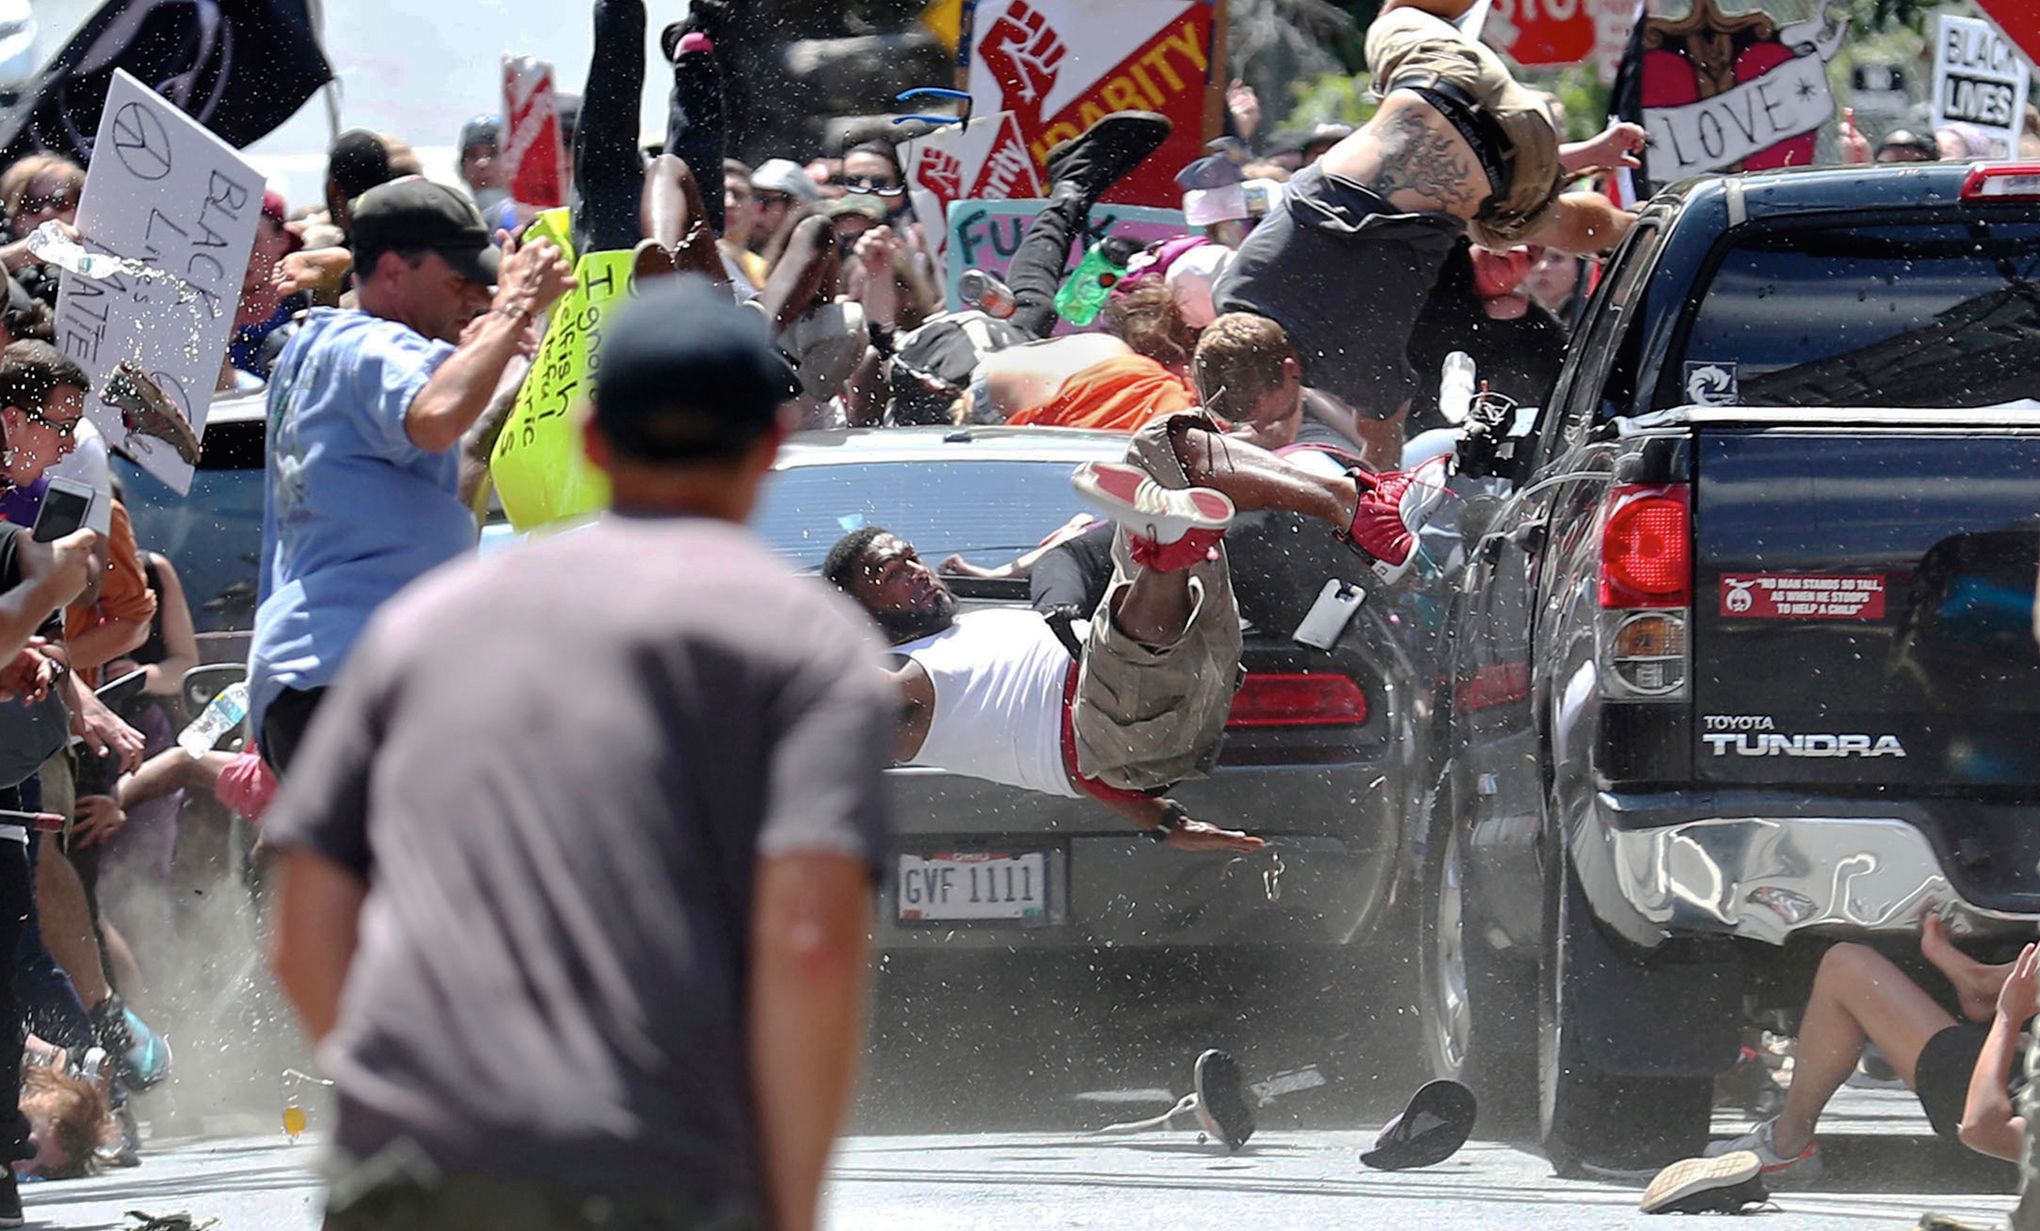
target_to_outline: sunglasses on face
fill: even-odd
[[[766,191],[754,192],[755,201],[762,207],[792,207],[795,198],[788,194]]]
[[[51,431],[63,440],[74,440],[81,421],[78,417],[60,421],[48,417],[42,413],[34,410],[25,409],[21,412],[26,419]]]
[[[59,212],[76,209],[79,203],[77,194],[69,192],[63,192],[47,196],[28,196],[23,198],[20,209],[23,214],[30,214],[48,212]]]
[[[901,195],[904,190],[900,184],[884,177],[865,175],[846,177],[844,183],[845,189],[852,193],[872,194],[884,197],[895,197]]]

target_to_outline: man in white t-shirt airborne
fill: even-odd
[[[1194,412],[1157,419],[1133,435],[1127,464],[1085,463],[1072,476],[1079,495],[1115,522],[1114,575],[1076,658],[1045,617],[1033,611],[991,610],[958,614],[956,598],[910,544],[875,526],[852,532],[833,546],[823,576],[864,606],[908,663],[892,674],[903,704],[894,750],[897,759],[1052,795],[1088,797],[1181,850],[1254,851],[1262,839],[1193,819],[1165,791],[1212,768],[1240,674],[1241,630],[1222,539],[1237,510],[1283,509],[1328,521],[1388,581],[1400,580],[1413,562],[1413,537],[1443,494],[1442,484],[1410,473],[1317,475],[1243,441],[1222,437],[1214,421]]]

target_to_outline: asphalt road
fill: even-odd
[[[1374,1134],[1365,1129],[1270,1128],[1234,1156],[1198,1142],[1190,1130],[1117,1137],[1019,1132],[855,1136],[842,1146],[828,1196],[826,1225],[836,1231],[991,1228],[1310,1228],[1384,1225],[1393,1219],[1434,1231],[1563,1225],[1569,1229],[1664,1226],[1634,1209],[1642,1181],[1568,1182],[1552,1179],[1541,1157],[1523,1148],[1478,1140],[1448,1163],[1424,1172],[1367,1172],[1355,1159]],[[25,1187],[31,1226],[101,1230],[130,1226],[128,1210],[219,1219],[217,1231],[312,1231],[317,1225],[316,1146],[247,1136],[151,1146],[144,1167],[84,1180]],[[1929,1139],[1909,1094],[1845,1089],[1823,1127],[1830,1174],[1819,1191],[1780,1194],[1773,1223],[1802,1231],[1910,1227],[1922,1211],[1937,1210],[2000,1225],[2011,1202],[2008,1175]],[[1111,1105],[1092,1103],[1102,1122],[1116,1117]]]

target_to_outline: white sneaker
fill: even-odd
[[[1072,483],[1079,495],[1091,506],[1126,529],[1130,534],[1164,547],[1177,542],[1192,531],[1223,532],[1236,513],[1232,500],[1219,491],[1205,488],[1170,489],[1159,484],[1136,466],[1113,463],[1082,463],[1073,470]]]
[[[1802,1152],[1789,1158],[1780,1154],[1773,1140],[1776,1118],[1764,1122],[1751,1132],[1736,1139],[1709,1143],[1702,1155],[1709,1158],[1745,1151],[1756,1155],[1761,1165],[1764,1184],[1773,1188],[1805,1186],[1821,1179],[1824,1169],[1817,1141],[1810,1143]]]

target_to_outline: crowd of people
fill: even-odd
[[[262,826],[278,978],[339,1089],[328,1227],[499,1226],[806,1226],[853,1078],[871,899],[887,852],[880,770],[896,760],[1082,798],[1179,850],[1254,851],[1262,841],[1229,818],[1192,818],[1167,792],[1211,768],[1241,649],[1225,534],[1239,516],[1285,515],[1353,551],[1385,586],[1407,584],[1452,458],[1403,465],[1411,437],[1453,424],[1437,385],[1453,351],[1517,403],[1545,401],[1596,268],[1634,219],[1588,185],[1635,163],[1645,135],[1628,123],[1568,142],[1555,106],[1450,23],[1465,0],[1388,0],[1366,43],[1380,105],[1368,121],[1262,133],[1252,90],[1230,90],[1228,135],[1181,172],[1184,233],[1139,249],[1089,251],[1092,211],[1170,135],[1164,116],[1116,111],[1047,154],[1043,203],[1004,271],[959,270],[964,306],[947,305],[938,219],[918,218],[899,148],[878,128],[833,153],[789,150],[751,166],[726,155],[717,46],[727,5],[699,0],[656,40],[674,78],[664,143],[639,145],[644,0],[598,0],[587,93],[562,108],[577,250],[632,252],[638,291],[607,333],[585,449],[613,487],[615,511],[591,529],[473,563],[490,454],[573,268],[510,192],[499,121],[481,116],[459,131],[459,188],[429,181],[402,139],[354,130],[333,143],[322,202],[265,198],[218,389],[265,392],[270,432],[245,740],[181,746],[183,680],[201,654],[174,562],[136,540],[80,368],[51,344],[58,279],[26,242],[44,222],[74,229],[84,169],[44,154],[0,171],[0,264],[9,273],[0,337],[0,949],[17,955],[0,1000],[0,1123],[0,1226],[20,1224],[16,1184],[139,1162],[138,1102],[171,1077],[170,1047],[148,1023],[151,962],[177,926],[164,908],[191,800]],[[740,531],[786,435],[803,429],[1001,423],[1124,432],[1127,462],[1082,466],[1072,482],[1098,516],[1057,528],[1017,562],[921,561],[912,544],[874,525],[846,534],[816,579],[795,577]],[[1873,1039],[1945,1133],[1992,1154],[2015,1153],[2022,1126],[2006,1096],[2016,1032],[2033,1013],[2033,961],[1984,968],[1930,927],[1925,956],[1959,989],[1966,1028],[1863,947],[1836,947],[1813,988],[1788,1101],[1743,1142],[1781,1182],[1816,1171],[1819,1111]],[[1878,163],[1979,157],[1975,131],[1890,132],[1874,148],[1845,120],[1843,158]],[[1227,1146],[1253,1132],[1231,1058],[1209,1052],[1196,1066],[1198,1114]],[[959,613],[948,577],[1026,576],[1035,610]],[[1096,328],[1073,328],[1067,269],[1074,255],[1110,263]],[[66,485],[93,494],[81,528],[40,536],[37,517]]]

